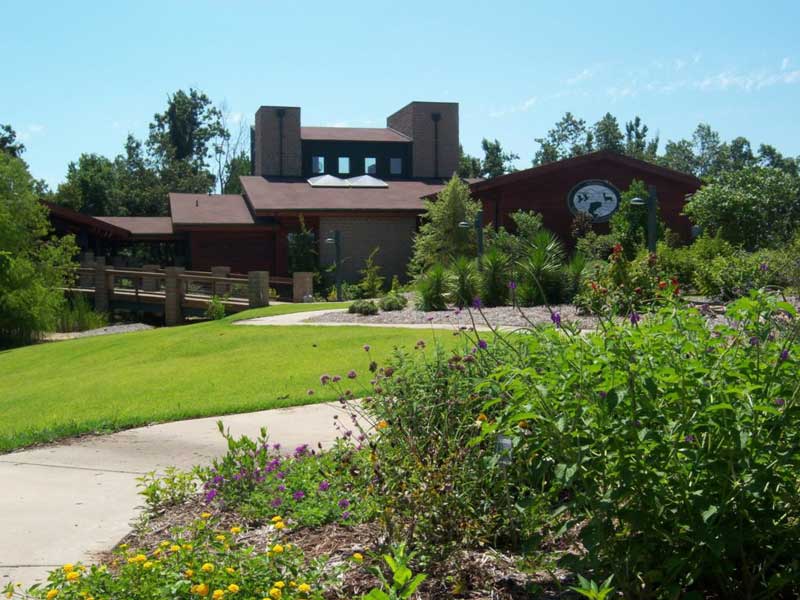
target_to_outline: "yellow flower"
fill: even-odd
[[[285,528],[285,524],[283,521],[279,521],[274,524],[274,526],[275,528],[280,530]]]
[[[187,569],[184,573],[187,578],[190,578],[194,576],[194,571],[191,569]]]
[[[134,564],[146,562],[147,558],[144,554],[138,554],[136,555],[128,558],[126,562]]]
[[[273,545],[272,551],[276,553],[281,553],[284,551],[284,547],[282,545],[278,544],[277,543],[274,547]]]
[[[311,587],[309,584],[305,583],[301,583],[297,588],[299,592],[304,593],[308,593],[311,591]]]
[[[352,557],[355,561],[360,563],[363,562],[364,558],[362,554],[357,552],[355,553],[354,553]]]
[[[381,430],[387,428],[389,424],[386,420],[380,420],[376,425],[376,429]]]
[[[154,562],[148,561],[144,563],[143,566],[144,569],[148,569],[152,568]]]
[[[220,589],[218,589],[213,592],[212,596],[213,600],[219,600],[223,597],[225,592]]]
[[[160,555],[162,552],[161,548],[156,548],[153,552],[153,556],[156,557],[160,556]]]
[[[55,589],[52,589],[47,592],[46,597],[47,600],[51,600],[57,596],[59,592],[59,591]]]
[[[283,589],[285,587],[285,583],[282,581],[278,581],[273,584],[273,587],[275,587],[279,589]]]
[[[165,541],[160,542],[159,546],[163,548],[170,546],[170,542],[165,540]]]
[[[201,514],[201,518],[204,519],[210,519],[212,516],[213,515],[209,512],[204,512]]]
[[[209,591],[208,584],[202,583],[192,586],[191,591],[195,594],[203,597],[208,595]]]
[[[182,545],[182,549],[187,551],[191,551],[193,547],[191,544],[186,543]]]
[[[170,551],[173,552],[179,552],[181,549],[180,545],[174,544],[170,546]]]
[[[282,521],[282,517],[277,515],[275,516],[273,516],[271,520],[274,524],[275,523]]]
[[[235,535],[241,533],[242,530],[241,527],[235,526],[230,529],[230,532]]]
[[[123,544],[122,543],[119,547],[120,550],[125,550],[129,547],[127,543]]]
[[[209,563],[204,563],[201,568],[201,570],[208,573],[213,572],[215,568],[213,564]]]
[[[80,578],[80,574],[75,571],[71,571],[67,573],[66,578],[69,581],[74,581]]]
[[[487,417],[484,413],[480,413],[477,418],[477,421],[482,422],[483,422],[487,421]]]
[[[237,584],[233,583],[231,583],[227,588],[230,593],[234,594],[239,592],[240,588]]]
[[[231,567],[226,567],[225,570],[228,574],[232,574],[231,575],[235,573],[235,569]]]
[[[74,565],[71,563],[67,563],[63,565],[63,570],[65,573],[69,573],[74,570]]]
[[[274,600],[278,600],[282,597],[282,593],[281,589],[274,587],[270,589],[269,593],[269,597],[273,599]]]
[[[215,540],[220,542],[225,541],[226,538],[224,534],[219,534],[215,536]]]
[[[289,584],[290,587],[293,588],[297,587],[297,585],[295,581],[290,581]]]

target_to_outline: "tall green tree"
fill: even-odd
[[[800,177],[800,156],[796,158],[786,157],[771,145],[763,144],[759,146],[758,155],[758,163],[760,166],[778,169],[788,174],[796,177]]]
[[[638,115],[631,121],[626,122],[625,129],[625,137],[624,154],[642,160],[655,161],[658,153],[659,139],[657,135],[653,139],[648,139],[649,128],[642,121]]]
[[[476,256],[476,233],[474,227],[463,228],[458,225],[462,222],[473,223],[480,208],[480,203],[471,197],[469,187],[455,175],[433,200],[426,200],[422,223],[413,241],[413,254],[409,267],[409,272],[414,277],[422,273],[435,264],[448,265],[455,256]]]
[[[246,152],[242,151],[231,159],[226,170],[227,175],[222,192],[228,194],[240,194],[244,192],[240,181],[241,176],[251,175],[251,162],[250,157]]]
[[[593,127],[593,133],[595,149],[600,150],[614,152],[620,154],[624,152],[625,148],[623,143],[624,137],[620,129],[618,121],[612,114],[607,112]]]
[[[128,214],[124,206],[118,204],[115,192],[117,184],[117,176],[114,163],[107,158],[96,154],[82,154],[77,162],[71,162],[68,166],[67,176],[65,182],[59,185],[57,191],[59,202],[77,211],[92,215],[123,215]]]
[[[594,137],[592,131],[586,127],[586,122],[582,119],[577,119],[571,112],[567,112],[553,129],[549,130],[545,137],[534,139],[540,145],[532,161],[534,166],[548,163],[592,152],[594,148]]]
[[[15,158],[19,158],[25,150],[25,146],[17,140],[17,133],[9,124],[0,124],[0,152],[8,154]]]
[[[697,171],[697,162],[691,141],[685,140],[675,141],[668,141],[665,147],[665,151],[658,161],[661,165],[687,174],[695,175]]]
[[[482,148],[484,152],[484,158],[481,164],[480,172],[480,176],[486,178],[493,178],[514,171],[513,161],[519,159],[518,155],[512,152],[505,152],[498,140],[491,141],[485,138],[482,141]]]
[[[461,178],[468,179],[473,178],[477,178],[481,176],[481,160],[477,157],[464,153],[463,146],[459,145],[459,159],[457,171],[457,175]]]

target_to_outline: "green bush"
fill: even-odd
[[[486,306],[501,306],[507,303],[509,295],[510,267],[510,261],[507,255],[498,248],[492,247],[482,256],[482,269],[479,273],[481,302]]]
[[[380,249],[376,246],[366,260],[364,267],[360,272],[362,275],[362,279],[359,284],[362,298],[378,298],[383,292],[384,277],[380,276],[381,267],[375,263],[374,258]]]
[[[364,316],[374,315],[378,313],[378,307],[373,300],[355,300],[348,308],[348,312],[351,314],[358,314]]]
[[[577,240],[575,251],[579,253],[591,260],[607,260],[614,246],[618,243],[618,239],[613,234],[598,234],[592,231],[581,238]]]
[[[537,514],[547,505],[552,531],[575,529],[587,553],[564,561],[564,565],[605,575],[610,573],[627,598],[789,598],[800,592],[800,536],[796,535],[800,516],[800,410],[797,380],[800,352],[795,308],[772,297],[754,292],[728,307],[729,325],[710,326],[700,312],[671,304],[642,321],[605,322],[602,333],[583,335],[548,327],[524,342],[525,354],[514,365],[507,357],[481,389],[493,390],[483,409],[488,417],[476,442],[486,443],[499,433],[509,438],[514,460],[508,471],[514,485],[527,486],[541,495],[542,502],[530,509]]]
[[[224,318],[226,314],[226,308],[221,297],[215,295],[210,298],[205,311],[205,318],[212,320],[219,320]]]
[[[428,311],[435,311],[446,310],[447,307],[445,298],[447,278],[446,271],[442,265],[433,265],[426,273],[419,277],[417,284],[417,288],[416,305],[419,310]]]
[[[527,256],[519,265],[521,272],[521,281],[517,291],[519,302],[525,306],[530,306],[544,304],[557,304],[564,299],[566,285],[564,267],[565,252],[561,243],[555,235],[547,230],[543,230],[535,235]]]
[[[300,220],[300,231],[287,234],[288,256],[288,267],[290,273],[299,272],[315,272],[318,268],[318,258],[317,245],[314,232],[306,227],[302,214]]]
[[[463,256],[455,259],[448,273],[448,294],[453,303],[460,308],[471,305],[478,295],[478,285],[479,283],[475,264],[472,259]]]
[[[84,295],[79,294],[65,296],[65,301],[60,310],[58,316],[57,331],[64,332],[84,331],[103,327],[108,324],[108,319],[106,315],[94,311],[91,305]]]
[[[379,299],[379,306],[381,311],[387,312],[404,310],[408,302],[407,298],[401,294],[397,293],[391,293]]]

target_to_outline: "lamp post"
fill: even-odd
[[[458,223],[459,228],[468,229],[474,227],[476,231],[477,245],[477,253],[478,269],[482,270],[483,240],[483,213],[482,209],[479,209],[476,214],[474,223],[470,223],[467,221],[462,221]]]
[[[637,197],[633,198],[629,203],[633,206],[646,206],[648,211],[647,218],[647,241],[648,251],[652,254],[656,252],[657,234],[657,194],[655,185],[650,185],[648,188],[648,197],[644,199]]]
[[[342,301],[341,277],[340,273],[341,257],[341,236],[339,230],[334,230],[331,237],[325,239],[325,244],[334,244],[335,248],[335,281],[337,301]]]

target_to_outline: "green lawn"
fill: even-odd
[[[431,340],[431,331],[356,327],[265,327],[233,326],[232,322],[241,318],[336,307],[330,303],[323,305],[279,305],[238,314],[221,321],[44,344],[0,352],[0,452],[35,443],[95,431],[108,431],[162,421],[266,409],[335,399],[333,392],[318,385],[321,373],[343,374],[355,368],[364,384],[369,382],[368,359],[362,345],[369,344],[377,361],[387,358],[395,346],[411,347],[420,338]],[[437,336],[448,345],[455,338],[448,332],[440,331]],[[311,387],[317,392],[311,397],[306,393]]]

